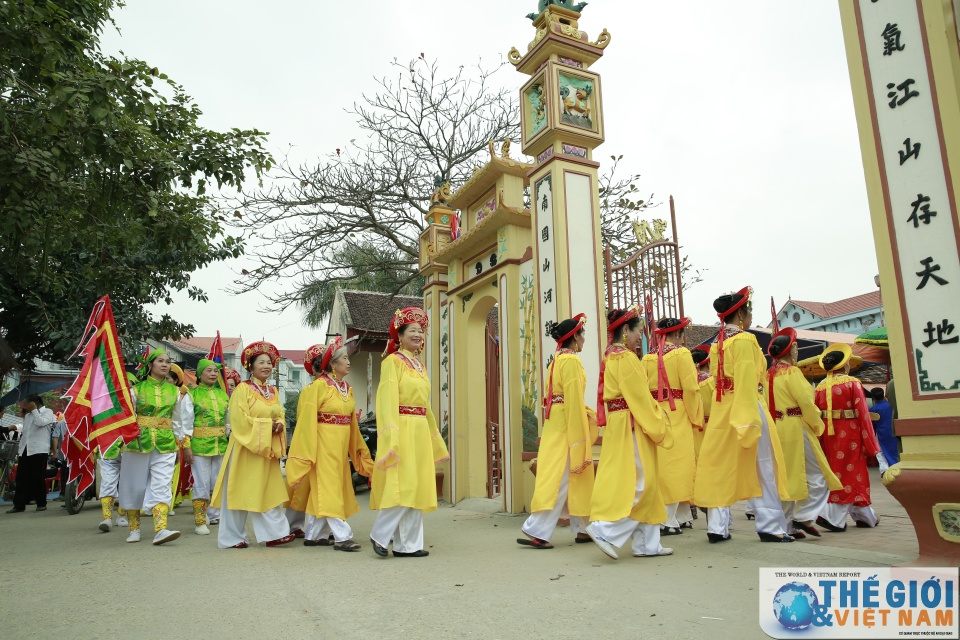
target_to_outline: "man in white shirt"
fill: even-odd
[[[30,395],[21,406],[24,413],[24,419],[19,447],[19,458],[13,508],[6,513],[24,512],[29,500],[36,500],[36,511],[46,511],[46,493],[45,476],[48,458],[51,450],[51,429],[55,421],[55,417],[52,411],[44,406],[43,400],[37,395]]]

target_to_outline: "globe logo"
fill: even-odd
[[[783,627],[793,630],[801,630],[806,628],[811,624],[816,608],[820,604],[817,595],[809,585],[799,582],[791,582],[782,586],[776,593],[773,599],[773,613]]]

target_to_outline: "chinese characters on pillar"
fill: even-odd
[[[904,329],[913,360],[911,385],[920,396],[932,396],[960,389],[960,271],[960,251],[958,247],[957,218],[949,169],[941,150],[943,132],[939,121],[935,80],[930,77],[923,27],[917,3],[858,0],[857,9],[861,19],[864,60],[869,79],[874,123],[880,143],[880,164],[889,202],[887,216],[899,280]]]
[[[537,254],[535,264],[539,269],[539,305],[541,325],[545,327],[550,323],[559,321],[556,289],[557,283],[554,266],[555,261],[553,195],[552,188],[552,177],[548,174],[536,181],[534,185],[533,209],[535,229],[540,231],[534,236],[537,240]],[[540,363],[542,375],[541,380],[546,380],[546,371],[554,350],[554,346],[545,332],[541,331]]]

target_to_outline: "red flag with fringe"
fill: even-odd
[[[772,336],[779,332],[779,322],[774,300],[773,296],[771,296],[771,304],[772,326]]]
[[[80,354],[85,358],[80,373],[63,397],[71,399],[64,413],[68,434],[63,443],[63,450],[70,469],[68,483],[79,478],[78,493],[82,492],[95,481],[95,451],[105,452],[116,443],[128,444],[140,434],[123,363],[121,350],[109,296],[103,296],[95,305],[74,356]]]

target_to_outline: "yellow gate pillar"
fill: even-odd
[[[521,90],[522,151],[537,160],[530,173],[532,229],[540,324],[539,347],[541,387],[546,394],[546,370],[556,346],[545,334],[545,323],[560,321],[580,312],[587,313],[586,339],[581,357],[587,375],[586,398],[590,407],[595,405],[600,361],[606,342],[605,319],[606,307],[603,280],[597,164],[593,159],[593,150],[604,141],[602,99],[599,75],[588,68],[601,57],[611,37],[605,29],[595,43],[578,27],[579,12],[550,4],[532,21],[537,33],[524,56],[513,48],[507,56],[520,72],[531,76]]]
[[[916,530],[921,554],[914,564],[956,566],[960,560],[960,226],[956,197],[960,187],[960,61],[958,57],[957,0],[931,0],[884,2],[873,0],[839,0],[843,27],[887,321],[899,417],[894,426],[897,435],[902,437],[902,459],[884,474],[884,483],[907,510]]]

